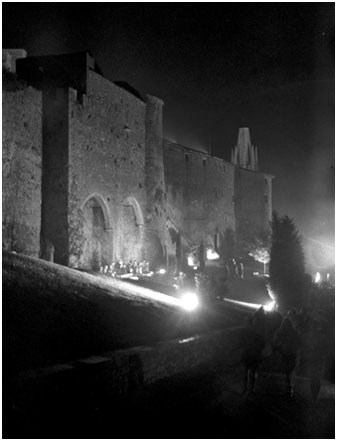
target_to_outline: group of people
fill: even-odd
[[[304,308],[298,309],[292,308],[284,317],[278,312],[266,313],[262,307],[251,316],[246,318],[244,333],[242,360],[245,370],[244,388],[246,392],[254,390],[257,370],[268,371],[277,371],[285,374],[287,393],[291,398],[293,394],[293,388],[290,375],[295,371],[299,374],[309,376],[312,400],[317,400],[321,385],[321,377],[325,362],[325,345],[327,340],[325,334],[325,324],[315,319],[311,313]]]
[[[119,261],[113,262],[109,265],[101,266],[99,271],[103,274],[113,277],[117,277],[126,274],[147,274],[150,272],[149,267],[149,262],[145,260],[139,261],[131,259],[126,263],[121,259],[117,260]]]
[[[243,261],[239,258],[231,258],[225,263],[226,276],[231,278],[244,279],[244,266]]]

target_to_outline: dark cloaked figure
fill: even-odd
[[[287,383],[288,394],[291,398],[293,395],[293,389],[291,379],[291,375],[296,366],[298,357],[298,353],[300,349],[301,345],[301,340],[299,335],[288,318],[284,318],[281,327],[277,331],[274,338],[273,342],[273,346],[275,350],[279,353],[280,357],[279,361],[280,369],[285,375]]]
[[[321,385],[321,377],[324,365],[325,357],[327,350],[327,339],[324,328],[320,322],[313,320],[308,331],[304,336],[304,352],[308,368],[308,372],[310,383],[311,396],[314,402],[316,401],[320,391]]]
[[[232,258],[228,260],[228,262],[229,274],[231,278],[236,278],[236,262],[234,258]]]
[[[244,384],[244,391],[247,392],[254,391],[256,374],[259,367],[262,362],[272,356],[273,350],[272,342],[276,332],[282,324],[282,317],[279,312],[265,312],[263,307],[260,307],[253,315],[246,318],[245,326],[242,332],[242,346],[243,350],[242,355],[242,363],[245,369]]]
[[[202,240],[199,247],[198,252],[199,262],[199,266],[201,271],[204,271],[205,267],[206,253],[204,242],[203,240]]]
[[[246,393],[254,390],[256,373],[258,366],[263,360],[263,351],[265,347],[265,341],[264,337],[259,330],[260,329],[254,326],[257,325],[252,317],[247,317],[245,326],[243,332],[243,337],[242,346],[243,344],[242,363],[245,369],[244,376],[244,392]]]
[[[240,259],[242,258],[237,258],[235,262],[236,270],[236,274],[238,278],[243,279],[244,279],[244,265],[242,260]]]

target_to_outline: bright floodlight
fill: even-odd
[[[208,247],[206,254],[207,259],[210,260],[216,260],[220,258],[219,254],[214,250],[209,248]]]
[[[265,305],[264,306],[264,310],[266,311],[270,311],[274,310],[275,306],[275,302],[274,300],[269,303]]]
[[[195,262],[194,258],[192,257],[194,256],[189,255],[187,259],[187,261],[188,265],[192,267],[193,265],[194,267]]]
[[[190,292],[182,295],[181,300],[182,307],[186,310],[191,311],[197,308],[199,304],[199,301],[197,295],[194,293]]]

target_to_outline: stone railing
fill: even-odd
[[[36,387],[43,386],[46,395],[49,385],[54,391],[63,390],[66,384],[71,390],[75,384],[79,387],[82,382],[84,386],[95,385],[95,391],[102,391],[106,395],[116,397],[129,393],[145,385],[188,371],[193,368],[223,357],[227,364],[239,362],[240,350],[236,345],[234,335],[236,328],[210,332],[206,334],[192,336],[188,338],[162,342],[151,346],[143,346],[110,352],[77,360],[70,363],[56,365],[22,372],[10,380],[15,384],[17,392]],[[61,389],[55,386],[63,386]]]

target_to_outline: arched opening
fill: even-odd
[[[125,200],[123,205],[121,225],[122,230],[121,241],[122,260],[128,261],[131,259],[141,260],[146,259],[144,248],[144,219],[141,207],[135,198],[130,197]]]
[[[99,271],[100,266],[108,265],[112,262],[113,254],[113,246],[112,229],[109,220],[109,211],[102,197],[95,195],[89,197],[85,202],[82,209],[84,218],[84,230],[85,242],[83,256],[84,267]]]

